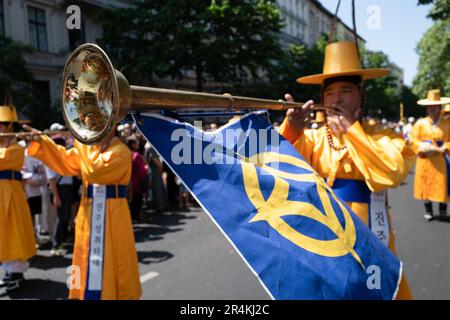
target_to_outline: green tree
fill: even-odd
[[[32,82],[33,78],[31,73],[25,67],[26,63],[24,57],[25,54],[31,53],[31,48],[28,47],[13,41],[9,38],[4,37],[0,35],[0,91],[1,99],[3,99],[3,94],[7,87],[14,87],[13,89],[19,90],[28,89]]]
[[[369,115],[377,115],[380,109],[383,117],[394,119],[398,119],[399,115],[400,95],[401,88],[398,88],[398,79],[392,75],[388,75],[388,76],[381,78],[365,81],[365,113]],[[388,56],[382,52],[376,52],[368,50],[363,50],[363,54],[364,68],[390,68],[390,61]]]
[[[26,45],[16,42],[9,38],[0,36],[0,104],[3,104],[3,95],[7,87],[11,88],[13,103],[20,115],[32,121],[33,125],[39,128],[45,128],[51,123],[57,121],[62,121],[61,117],[59,112],[51,112],[51,105],[45,106],[41,104],[45,99],[43,93],[38,90],[34,87],[34,81],[32,73],[27,69],[26,64],[25,56],[29,54],[33,53],[33,49]]]
[[[416,104],[419,99],[418,96],[414,94],[411,88],[407,86],[403,86],[401,100],[403,102],[404,106],[404,117],[408,117],[412,116],[417,118],[425,115],[425,108]]]
[[[417,52],[419,55],[419,60],[418,71],[413,82],[413,92],[420,97],[425,97],[428,90],[431,89],[441,89],[443,94],[450,94],[450,19],[436,21],[430,29],[424,34],[417,47]]]
[[[222,84],[243,82],[250,77],[257,77],[272,60],[277,59],[281,51],[276,34],[282,27],[280,12],[273,0],[151,0],[138,2],[134,8],[109,12],[104,18],[104,35],[102,39],[115,63],[121,66],[126,76],[141,83],[151,83],[153,75],[175,79],[185,78],[187,70],[195,73],[197,91],[202,91],[205,81],[209,80]]]
[[[450,0],[419,0],[419,5],[422,5],[433,4],[432,8],[430,11],[428,16],[434,20],[445,20],[450,18]]]
[[[279,99],[284,97],[284,94],[288,93],[292,95],[296,101],[305,101],[309,99],[313,99],[318,102],[320,101],[320,92],[316,86],[306,85],[300,85],[295,81],[299,77],[312,74],[321,73],[323,68],[324,54],[326,43],[326,37],[324,36],[318,40],[314,46],[310,48],[306,44],[296,45],[290,45],[283,53],[268,69],[267,74],[263,77],[252,78],[247,82],[243,84],[239,83],[230,90],[235,94],[239,94],[269,99]]]
[[[28,46],[16,42],[4,36],[0,36],[0,103],[3,104],[4,94],[7,88],[11,89],[11,93],[13,100],[13,104],[17,107],[17,111],[21,114],[30,117],[32,113],[30,110],[29,105],[32,100],[33,95],[32,92],[33,77],[30,71],[26,67],[26,62],[24,56],[32,52],[32,49]]]

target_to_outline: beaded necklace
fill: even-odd
[[[326,129],[326,133],[329,146],[336,151],[340,152],[341,151],[346,149],[346,145],[338,147],[336,146],[335,145],[332,138],[331,133],[329,126],[327,122],[325,122]]]

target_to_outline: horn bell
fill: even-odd
[[[112,132],[118,121],[128,113],[131,103],[131,91],[127,80],[119,71],[114,69],[110,59],[100,47],[94,44],[88,43],[77,48],[68,59],[64,68],[61,99],[62,103],[62,111],[65,123],[70,131],[76,139],[85,144],[95,144],[101,141]]]

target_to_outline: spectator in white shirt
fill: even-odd
[[[72,207],[74,200],[73,181],[73,177],[69,176],[61,176],[56,173],[47,167],[46,168],[46,172],[52,196],[50,197],[53,204],[57,209],[58,221],[55,234],[53,240],[53,246],[51,251],[51,255],[62,255],[64,252],[63,244],[67,241],[69,233],[69,223],[71,215]],[[61,138],[52,138],[57,144],[65,146],[65,140]]]

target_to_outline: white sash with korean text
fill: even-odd
[[[379,192],[371,192],[371,199],[369,211],[369,220],[370,228],[375,235],[387,246],[389,247],[390,237],[390,231],[389,220],[387,211],[386,206],[386,191]]]
[[[85,300],[100,300],[101,296],[103,275],[104,253],[105,224],[106,212],[106,186],[93,184],[92,200],[91,223],[90,238],[90,242],[88,266],[87,280],[87,284],[85,292]]]

